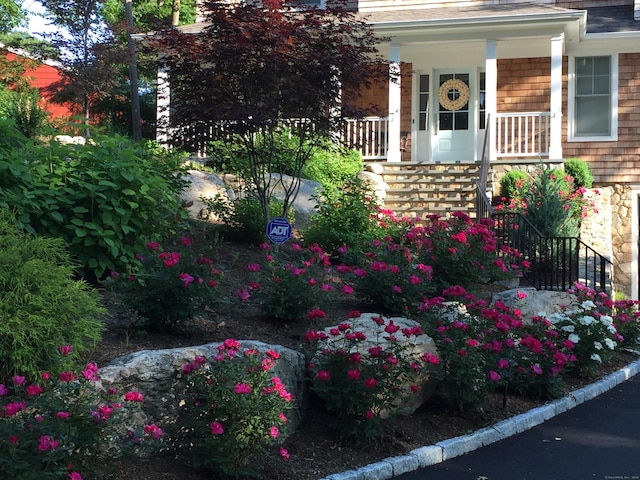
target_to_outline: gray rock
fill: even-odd
[[[534,288],[517,288],[495,293],[492,298],[492,302],[502,301],[509,307],[513,309],[516,308],[520,310],[522,314],[522,319],[526,322],[543,312],[550,314],[564,311],[567,306],[577,305],[577,299],[575,295],[559,291],[539,291]],[[526,294],[526,298],[518,298],[518,294]]]
[[[212,343],[204,345],[160,350],[144,350],[115,359],[107,366],[100,369],[100,375],[103,386],[112,385],[123,391],[135,390],[143,394],[144,398],[142,409],[149,422],[155,422],[160,425],[173,416],[181,399],[174,387],[179,374],[185,364],[193,361],[196,356],[203,356],[208,359],[214,357],[218,352],[217,348],[221,343]],[[294,431],[301,419],[301,404],[305,403],[304,386],[306,368],[304,355],[298,352],[281,346],[271,345],[256,341],[240,341],[242,349],[256,349],[262,352],[272,349],[280,353],[280,357],[273,371],[274,375],[279,377],[288,391],[294,395],[297,408],[289,412],[288,430],[284,434],[289,434]]]
[[[371,189],[375,193],[377,198],[380,203],[383,203],[386,198],[386,192],[389,186],[383,179],[382,175],[375,173],[371,171],[360,171],[357,176],[367,184],[368,184]]]
[[[420,327],[419,323],[403,317],[383,317],[385,325],[378,325],[373,319],[381,315],[372,313],[363,313],[359,318],[347,321],[352,327],[351,331],[364,333],[367,340],[360,341],[354,349],[347,353],[366,353],[368,349],[379,345],[386,351],[390,350],[392,341],[388,340],[389,334],[385,332],[385,326],[389,325],[391,321],[400,328],[394,335],[397,339],[396,343],[402,347],[408,360],[418,359],[425,354],[431,354],[439,356],[435,343],[432,338],[425,334],[406,336],[401,330],[407,328]],[[403,415],[412,415],[435,391],[436,379],[425,369],[414,383],[420,387],[420,395],[399,396],[397,402],[390,412],[381,412],[381,416],[386,417],[393,413]],[[340,348],[339,341],[341,337],[331,336],[330,331],[338,326],[326,328],[322,331],[330,337],[326,340],[318,342],[317,349],[311,362],[319,363],[325,350],[334,350]],[[411,385],[407,384],[403,389],[409,390]],[[367,357],[363,355],[363,363]]]
[[[225,199],[232,201],[236,198],[234,191],[227,186],[221,175],[207,173],[197,170],[191,170],[185,179],[191,183],[188,188],[181,194],[181,200],[189,214],[190,218],[197,219],[203,219],[207,217],[208,212],[205,204],[202,202],[201,197],[210,198],[215,198],[216,195],[220,195]],[[213,216],[210,220],[217,220]]]

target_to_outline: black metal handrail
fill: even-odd
[[[477,219],[492,218],[500,246],[505,245],[517,250],[531,266],[523,272],[523,278],[531,285],[540,290],[556,290],[565,291],[573,287],[577,281],[599,292],[611,293],[611,282],[612,262],[576,237],[545,237],[525,216],[518,212],[500,212],[493,208],[480,182],[476,182],[477,188]]]

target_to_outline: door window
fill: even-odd
[[[419,95],[418,118],[418,127],[420,131],[428,131],[428,114],[430,82],[430,77],[427,73],[426,75],[419,75],[419,90],[418,97]]]
[[[438,92],[439,108],[439,130],[469,130],[469,74],[444,74],[439,76],[439,88]]]

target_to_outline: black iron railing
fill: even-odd
[[[499,244],[515,248],[530,265],[523,273],[523,278],[531,285],[540,290],[554,290],[565,291],[578,282],[600,292],[612,293],[612,262],[576,237],[546,237],[523,215],[517,212],[497,212],[491,205],[481,184],[477,181],[477,219],[491,218],[494,222]]]

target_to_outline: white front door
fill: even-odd
[[[433,126],[431,138],[432,156],[433,161],[467,161],[474,160],[475,134],[474,120],[475,114],[474,90],[470,73],[462,71],[438,70],[435,75],[434,82],[433,108]]]

